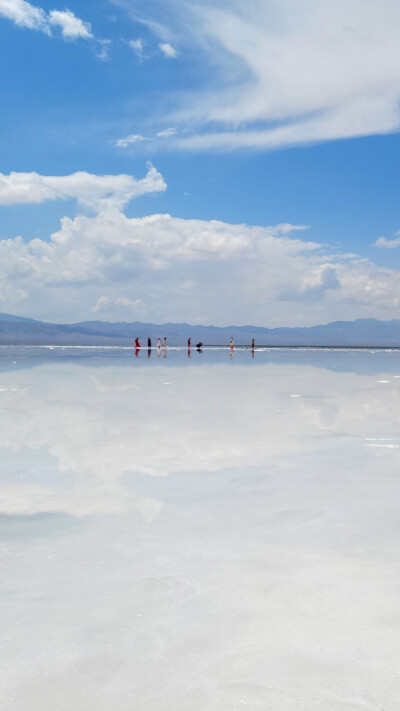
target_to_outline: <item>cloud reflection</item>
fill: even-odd
[[[94,368],[66,361],[47,364],[30,370],[0,374],[0,395],[3,412],[0,435],[4,461],[12,460],[0,482],[1,512],[8,514],[31,514],[43,512],[62,512],[77,516],[100,513],[124,513],[138,510],[148,521],[156,517],[162,504],[156,500],[138,497],[123,486],[123,475],[131,473],[156,477],[177,473],[189,474],[254,467],[291,467],[301,453],[318,454],[326,438],[355,438],[363,443],[381,437],[396,437],[394,412],[398,412],[400,381],[386,375],[388,382],[384,387],[375,376],[335,373],[311,367],[282,366],[266,362],[258,366],[220,364],[172,368],[156,360],[139,369],[106,365]],[[44,459],[50,457],[52,474],[43,482],[33,482],[28,470],[29,454],[33,450],[41,452]],[[23,471],[23,479],[8,478],[8,472]],[[383,452],[376,447],[373,454],[380,456]]]

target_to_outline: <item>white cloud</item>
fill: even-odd
[[[147,137],[140,134],[131,134],[125,137],[118,139],[115,143],[115,147],[126,148],[134,144],[141,143],[145,141],[153,141],[157,139],[162,139],[169,138],[177,134],[176,128],[170,127],[166,129],[158,131],[155,135],[155,137]]]
[[[397,248],[400,244],[400,231],[395,233],[396,237],[395,238],[390,240],[384,237],[379,237],[375,243],[375,247],[388,249]]]
[[[325,264],[317,267],[314,273],[304,279],[297,288],[293,288],[285,289],[280,296],[281,299],[286,300],[304,299],[311,300],[317,300],[323,298],[326,292],[330,290],[340,289],[340,282],[337,276],[337,271],[334,266]]]
[[[177,53],[175,49],[173,48],[171,44],[167,43],[159,43],[159,48],[166,58],[175,58],[177,57]]]
[[[50,25],[60,26],[64,38],[69,39],[83,38],[86,39],[93,38],[93,36],[90,23],[82,21],[82,20],[74,15],[74,13],[69,10],[62,11],[52,10],[48,16]]]
[[[129,43],[130,48],[133,50],[140,60],[144,59],[143,58],[144,52],[144,44],[142,39],[140,38],[139,38],[135,40],[130,40]]]
[[[156,136],[159,138],[164,138],[172,136],[176,134],[177,132],[177,130],[175,128],[171,127],[164,130],[157,132]]]
[[[70,10],[66,9],[62,11],[56,10],[51,10],[48,14],[40,7],[33,5],[25,0],[0,0],[0,15],[12,21],[17,25],[21,27],[26,27],[33,30],[39,30],[49,35],[52,34],[51,27],[59,27],[63,38],[67,40],[86,39],[94,39],[91,29],[90,23],[86,22],[79,18]],[[101,49],[98,55],[102,59],[106,58],[108,40],[95,40],[100,44]]]
[[[31,4],[25,0],[0,0],[0,15],[15,22],[18,26],[41,31],[49,32],[46,13],[42,9]]]
[[[96,57],[103,61],[108,59],[109,57],[109,51],[112,43],[111,40],[105,39],[98,39],[96,40],[97,46]]]
[[[100,296],[92,310],[94,312],[109,310],[110,306],[114,307],[113,310],[115,310],[115,306],[122,306],[127,308],[131,310],[136,314],[144,306],[142,300],[140,299],[133,300],[126,297],[122,297],[114,299],[115,300],[111,299],[107,296]]]
[[[193,150],[252,148],[272,149],[278,147],[398,131],[400,124],[400,49],[397,30],[400,20],[400,6],[397,0],[363,0],[257,0],[245,5],[237,0],[213,0],[203,5],[177,0],[169,4],[172,36],[189,51],[196,50],[207,71],[213,68],[206,89],[180,99],[170,119],[193,132],[172,141],[173,146]],[[147,17],[160,16],[160,7],[165,7],[165,1],[150,0],[147,6]]]
[[[37,173],[19,173],[13,172],[8,175],[0,174],[0,205],[40,203],[50,200],[62,200],[74,198],[82,205],[98,210],[108,207],[121,208],[134,198],[147,193],[158,192],[166,189],[166,185],[161,175],[152,165],[148,163],[148,171],[145,177],[139,180],[129,175],[95,175],[84,172],[79,172],[64,176],[44,176]]]
[[[29,315],[46,320],[73,321],[93,318],[93,312],[108,320],[119,320],[128,308],[131,318],[153,322],[182,321],[218,325],[252,323],[256,325],[308,325],[335,320],[374,316],[380,318],[397,317],[400,300],[400,272],[394,269],[385,269],[355,255],[327,254],[319,243],[297,237],[300,228],[286,224],[270,227],[235,225],[217,221],[187,220],[161,215],[130,219],[115,207],[125,203],[139,187],[123,184],[111,195],[107,195],[95,185],[95,191],[80,196],[80,201],[102,210],[95,217],[62,218],[60,230],[52,235],[49,241],[34,239],[25,243],[20,237],[0,241],[0,311]],[[160,176],[152,179],[146,190],[165,187]],[[34,313],[29,304],[35,304]]]
[[[118,139],[115,143],[115,146],[124,148],[132,144],[139,143],[150,139],[147,138],[140,134],[131,134],[123,138]]]

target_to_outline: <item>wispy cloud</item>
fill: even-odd
[[[140,134],[131,134],[127,136],[119,139],[115,142],[115,146],[118,147],[125,148],[131,145],[136,143],[140,143],[144,141],[152,140]]]
[[[140,134],[131,134],[125,137],[119,139],[115,142],[115,146],[121,148],[126,148],[130,146],[135,144],[139,144],[146,141],[154,141],[158,139],[164,139],[169,138],[177,134],[177,129],[173,127],[168,128],[163,130],[158,131],[154,136],[149,136],[147,137]]]
[[[206,4],[188,3],[184,0],[148,0],[145,13],[150,27],[152,20],[168,15],[170,39],[163,39],[159,46],[174,48],[175,41],[193,55],[193,49],[206,72],[213,68],[206,89],[178,95],[171,119],[175,125],[184,126],[187,131],[168,145],[190,150],[231,150],[243,148],[273,149],[322,141],[389,133],[400,129],[400,49],[397,30],[400,19],[400,5],[394,0],[364,0],[361,6],[359,0],[338,3],[333,0],[256,0],[246,5],[236,0],[211,0]]]
[[[176,128],[171,127],[164,130],[157,132],[156,136],[159,138],[166,138],[175,135],[177,132]]]
[[[144,44],[143,39],[139,38],[134,40],[130,40],[128,44],[140,60],[143,60],[144,56]]]

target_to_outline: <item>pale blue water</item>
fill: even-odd
[[[1,582],[0,707],[17,711],[88,710],[234,711],[242,708],[301,711],[397,710],[400,702],[397,668],[400,649],[398,602],[400,578],[399,556],[400,351],[291,350],[236,351],[232,360],[228,349],[202,351],[168,350],[165,358],[143,348],[137,359],[131,350],[2,348],[0,352],[0,496]]]

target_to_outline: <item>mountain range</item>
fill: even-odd
[[[349,346],[400,347],[400,320],[381,321],[376,319],[360,319],[353,321],[340,321],[309,327],[291,327],[270,328],[251,326],[235,326],[221,327],[175,323],[156,324],[137,322],[116,322],[88,321],[72,324],[58,324],[39,321],[29,318],[0,313],[0,345],[132,345],[134,337],[138,336],[142,345],[146,345],[148,335],[155,341],[159,337],[167,337],[169,345],[186,345],[189,336],[192,340],[192,345],[201,340],[205,345],[228,345],[230,336],[233,336],[236,345],[249,345],[254,337],[257,346]]]

